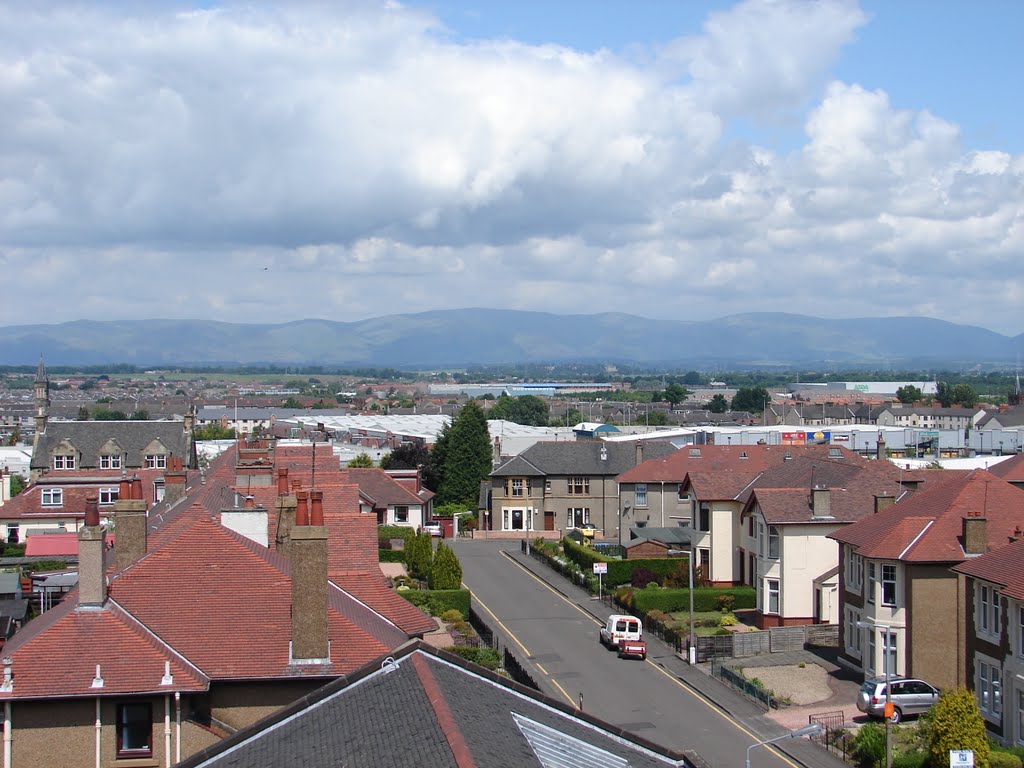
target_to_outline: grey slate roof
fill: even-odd
[[[636,442],[608,442],[597,440],[586,440],[571,442],[554,441],[536,443],[492,472],[493,477],[514,476],[574,476],[617,475],[636,465]],[[643,441],[641,461],[665,457],[678,449],[667,441],[648,441]],[[606,452],[606,458],[602,460],[602,451]]]
[[[154,439],[159,439],[171,453],[183,459],[187,468],[194,465],[191,435],[185,432],[183,421],[48,421],[44,431],[39,435],[31,465],[31,469],[44,469],[49,467],[51,451],[67,438],[81,454],[81,463],[78,469],[99,468],[100,449],[111,439],[116,440],[126,457],[126,469],[142,467],[144,459],[144,451]]]
[[[457,766],[450,742],[464,745],[476,768],[514,768],[557,765],[573,768],[594,764],[581,759],[604,754],[604,765],[628,765],[637,768],[705,765],[698,756],[665,749],[548,697],[416,640],[395,652],[394,662],[373,662],[351,678],[341,678],[296,703],[179,764],[183,768],[260,768],[273,766],[394,768],[408,766]],[[557,749],[557,762],[550,762],[552,748]]]

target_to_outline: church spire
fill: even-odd
[[[45,364],[41,354],[34,383],[34,401],[36,413],[35,417],[36,425],[36,436],[45,431],[46,423],[50,406],[49,385],[48,375],[46,374]]]

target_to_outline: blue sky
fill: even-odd
[[[926,315],[1019,335],[1024,327],[1024,137],[1017,82],[1023,66],[1024,3],[821,0],[473,2],[467,0],[217,3],[177,0],[165,3],[0,3],[0,28],[19,30],[0,43],[0,269],[21,287],[0,305],[0,325],[84,319],[165,317],[272,322],[314,317],[347,321],[387,314],[474,306],[576,313],[618,311],[676,320],[708,319],[741,312],[784,311],[839,317]]]

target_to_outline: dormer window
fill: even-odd
[[[56,470],[74,470],[76,463],[74,455],[55,455],[52,457],[53,469]]]
[[[165,469],[167,465],[167,456],[164,454],[145,454],[145,468],[150,469]]]
[[[747,459],[749,454],[745,451],[741,451],[739,455],[740,460],[741,459]]]
[[[100,469],[122,469],[122,456],[119,454],[102,454],[100,457]]]
[[[701,450],[698,448],[690,448],[689,451],[689,458],[701,458]]]
[[[829,456],[832,458],[842,458],[842,449],[837,447],[833,447],[829,449]]]
[[[63,505],[63,489],[57,488],[44,488],[41,492],[41,502],[42,506],[50,507],[61,506]]]

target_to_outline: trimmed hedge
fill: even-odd
[[[594,562],[608,563],[608,571],[603,578],[603,582],[608,588],[631,583],[633,571],[642,568],[655,574],[661,579],[677,573],[680,568],[685,572],[687,568],[687,557],[653,558],[622,560],[604,556],[587,547],[579,544],[566,535],[562,542],[566,557],[578,565],[585,574],[592,574]]]
[[[498,670],[500,662],[498,653],[494,648],[487,647],[459,646],[456,646],[445,649],[469,661],[492,671]]]
[[[416,534],[416,530],[410,527],[404,526],[384,525],[386,526],[378,526],[378,543],[390,543],[390,539],[402,539],[408,542],[408,538]]]
[[[378,549],[379,562],[400,563],[405,563],[405,552],[402,550]]]
[[[639,589],[624,592],[620,601],[628,607],[642,613],[658,610],[667,613],[689,609],[689,589]],[[734,597],[733,609],[755,608],[756,604],[756,593],[752,587],[736,587],[722,588],[707,587],[694,589],[694,610],[700,612],[721,611],[720,597],[727,595]],[[616,594],[616,599],[620,599],[620,595]]]
[[[469,616],[471,595],[469,589],[459,589],[455,590],[399,590],[399,594],[413,604],[424,609],[433,616],[441,616],[445,611],[454,609],[459,611],[464,618]]]

